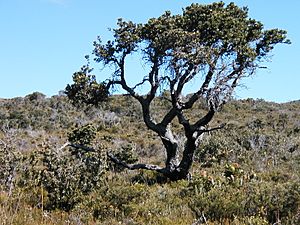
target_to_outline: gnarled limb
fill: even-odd
[[[165,174],[166,174],[166,169],[158,166],[157,165],[149,164],[141,164],[143,163],[137,164],[128,164],[123,161],[122,161],[117,158],[111,153],[107,153],[108,158],[113,162],[126,168],[132,170],[143,169],[150,170],[158,172]]]
[[[209,110],[205,116],[204,116],[191,126],[192,131],[194,132],[199,129],[199,128],[207,125],[212,119],[215,113],[215,109],[214,109],[213,105],[211,105]]]
[[[226,126],[225,122],[224,124],[220,124],[219,126],[211,128],[205,129],[201,129],[200,127],[199,131],[203,132],[202,133],[206,132],[210,132],[224,128]]]
[[[69,142],[67,142],[58,149],[61,150],[67,147],[72,147],[76,149],[81,149],[87,152],[95,152],[96,150],[94,148],[83,145],[73,143]]]

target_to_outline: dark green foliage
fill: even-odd
[[[116,149],[112,151],[116,157],[126,163],[130,164],[134,163],[138,161],[138,156],[136,152],[133,144],[122,144]],[[111,162],[109,164],[111,169],[115,171],[120,171],[124,170],[124,167],[115,164]]]
[[[158,18],[153,18],[144,24],[134,24],[132,21],[126,22],[120,19],[118,22],[118,28],[113,30],[114,34],[115,40],[102,45],[100,40],[94,43],[95,49],[94,53],[97,57],[97,61],[102,62],[105,64],[112,63],[117,59],[116,56],[124,51],[131,53],[138,50],[140,43],[145,42],[145,52],[148,57],[152,57],[156,54],[162,57],[179,57],[183,60],[190,60],[197,54],[201,54],[204,58],[201,59],[203,64],[207,63],[205,58],[207,53],[220,50],[228,57],[232,57],[235,53],[240,55],[240,64],[246,60],[250,63],[257,57],[263,57],[272,50],[277,43],[291,43],[286,38],[286,32],[278,29],[264,30],[261,22],[248,18],[248,8],[240,8],[233,3],[226,5],[222,2],[207,5],[194,4],[185,8],[182,15],[173,15],[168,11]],[[182,51],[182,55],[176,55],[179,51]],[[197,49],[197,46],[203,49]]]
[[[88,146],[92,144],[92,142],[96,137],[96,129],[92,124],[88,124],[86,125],[75,129],[71,132],[70,132],[68,136],[68,140],[72,143],[78,144],[80,145],[84,145]]]
[[[33,92],[33,93],[26,96],[25,99],[28,99],[30,101],[41,101],[45,99],[46,95],[42,94],[44,93],[37,92]]]
[[[70,151],[66,149],[54,149],[47,147],[47,148],[32,152],[28,157],[26,163],[27,165],[22,178],[19,182],[20,186],[29,190],[41,187],[45,192],[45,200],[44,205],[45,209],[59,209],[67,211],[71,210],[80,200],[82,196],[89,193],[99,186],[101,179],[101,177],[105,169],[105,160],[100,152],[81,152],[74,155],[74,150]]]
[[[103,43],[100,37],[94,43],[93,53],[95,62],[102,63],[106,66],[111,65],[115,68],[110,79],[104,82],[97,82],[95,76],[91,74],[89,56],[87,56],[88,66],[83,66],[79,72],[73,74],[73,84],[67,86],[65,92],[74,104],[82,106],[82,103],[97,105],[106,100],[109,92],[114,90],[119,84],[131,97],[137,98],[136,88],[148,82],[152,87],[148,94],[154,97],[158,90],[166,89],[173,95],[169,96],[174,100],[181,101],[180,97],[184,85],[201,73],[206,74],[202,88],[198,92],[197,100],[201,97],[209,99],[215,98],[216,104],[220,104],[229,98],[238,81],[245,76],[253,74],[260,64],[269,54],[276,45],[281,43],[290,44],[290,40],[287,39],[285,30],[276,29],[264,30],[263,23],[248,17],[248,7],[239,7],[233,3],[227,5],[223,2],[218,2],[207,5],[192,4],[184,9],[182,14],[174,15],[169,11],[157,18],[151,18],[144,25],[119,19],[117,23],[117,28],[112,29],[113,39]],[[144,62],[152,67],[149,75],[145,77],[133,87],[128,86],[125,76],[125,64],[127,56],[136,53],[141,53]],[[212,87],[207,88],[210,82]]]
[[[78,72],[74,73],[73,78],[74,84],[70,85],[67,85],[66,90],[65,88],[65,93],[68,97],[74,104],[74,105],[81,106],[82,104],[95,105],[97,106],[102,102],[107,99],[108,95],[108,91],[104,83],[97,83],[95,76],[90,74],[93,71],[87,66],[83,66],[85,67],[82,67],[80,72]]]

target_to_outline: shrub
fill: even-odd
[[[87,194],[100,185],[101,177],[105,169],[105,161],[101,156],[101,152],[82,152],[78,153],[73,149],[73,151],[57,149],[47,148],[40,151],[33,151],[27,160],[27,167],[23,178],[19,184],[29,190],[35,187],[41,187],[44,191],[47,200],[44,204],[46,209],[56,209],[56,208],[68,211],[74,207],[81,199],[82,195]]]
[[[136,152],[135,145],[134,145],[130,143],[123,143],[116,149],[112,151],[115,157],[124,162],[129,164],[134,163],[138,161],[138,156]],[[109,162],[109,168],[114,171],[119,172],[124,170],[124,167],[123,167],[112,162]]]
[[[11,193],[15,184],[16,177],[18,174],[20,167],[21,167],[22,157],[21,153],[17,151],[11,146],[0,140],[0,190],[2,189]]]
[[[73,129],[68,135],[68,140],[72,143],[83,145],[91,145],[92,141],[95,139],[96,135],[96,129],[92,124],[88,124],[81,127]]]
[[[258,218],[262,218],[272,224],[280,222],[284,224],[294,224],[294,221],[298,221],[295,224],[299,224],[300,193],[299,184],[296,182],[281,184],[271,183],[249,182],[241,186],[235,186],[224,184],[220,186],[216,186],[213,188],[206,192],[201,192],[195,195],[191,200],[191,207],[198,217],[204,216],[211,221],[220,221],[228,219],[228,220],[232,221],[236,218],[254,217]]]

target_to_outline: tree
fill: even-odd
[[[262,64],[267,58],[274,46],[280,43],[291,43],[286,37],[286,31],[278,29],[264,30],[262,23],[248,17],[248,11],[246,7],[240,8],[233,3],[226,5],[222,2],[207,5],[193,4],[185,8],[181,15],[173,15],[168,11],[159,17],[151,19],[143,24],[138,24],[128,21],[118,20],[117,28],[112,30],[114,39],[103,43],[99,37],[94,43],[94,50],[95,62],[115,68],[111,78],[101,83],[96,82],[95,76],[91,74],[89,64],[73,75],[74,84],[66,86],[66,95],[77,104],[97,104],[107,98],[108,93],[118,86],[125,90],[127,94],[137,100],[142,107],[143,119],[146,126],[158,135],[162,142],[166,152],[165,168],[154,165],[139,164],[129,165],[121,161],[112,154],[107,154],[111,160],[130,169],[143,169],[154,170],[163,174],[172,180],[184,179],[188,177],[193,161],[194,153],[203,135],[207,132],[223,127],[223,125],[211,128],[207,128],[215,114],[230,98],[240,79],[252,75]],[[141,78],[141,81],[134,86],[128,84],[125,67],[129,55],[142,56],[141,60],[149,69],[149,73]],[[151,103],[162,89],[169,91],[170,95],[168,99],[171,103],[169,110],[160,121],[153,121]],[[192,108],[198,100],[204,98],[207,103],[207,113],[195,122],[191,122],[186,115],[186,111]],[[186,139],[181,159],[179,159],[179,143],[172,131],[172,121],[177,120],[183,128]],[[187,84],[194,79],[201,80],[201,84],[195,92],[187,96],[183,96],[183,91]],[[137,92],[137,87],[149,88],[148,93],[143,95]]]

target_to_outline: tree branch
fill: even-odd
[[[133,90],[137,88],[138,86],[142,85],[147,81],[148,81],[150,80],[146,77],[144,77],[142,81],[134,86],[135,87],[132,87]]]
[[[159,60],[157,56],[155,56],[153,60],[153,63],[151,71],[149,73],[149,83],[150,81],[151,88],[148,94],[147,95],[147,99],[149,103],[153,100],[156,94],[158,88],[160,84],[159,83],[158,75],[159,71]]]
[[[176,115],[176,110],[173,106],[169,111],[164,117],[160,123],[161,125],[166,127],[169,123],[171,123],[174,118],[175,118],[177,114]]]
[[[161,130],[159,125],[152,121],[150,114],[150,102],[152,101],[148,102],[147,100],[144,99],[140,101],[140,103],[142,107],[143,119],[147,127],[153,131],[154,131],[159,134],[161,133]]]
[[[182,92],[184,85],[190,81],[197,73],[197,66],[196,66],[192,64],[190,64],[186,70],[184,74],[185,75],[182,75],[178,81],[178,83],[176,91],[176,96],[178,97]]]
[[[95,152],[96,150],[94,148],[83,145],[73,143],[69,142],[67,142],[58,149],[61,150],[67,147],[72,147],[77,149],[81,149],[87,152]]]
[[[122,161],[117,158],[111,153],[107,153],[108,158],[113,162],[126,168],[131,170],[142,169],[150,170],[158,172],[165,174],[167,172],[165,168],[160,167],[156,165],[148,164],[128,164],[123,161]]]
[[[221,129],[225,127],[227,125],[225,123],[220,125],[219,126],[207,129],[201,129],[200,127],[199,131],[203,132],[201,133],[208,132],[209,132]]]
[[[151,71],[149,74],[149,78],[144,78],[143,81],[138,84],[132,88],[128,86],[125,77],[125,59],[128,53],[124,52],[123,55],[117,65],[118,65],[119,68],[118,73],[118,80],[110,80],[107,85],[108,88],[116,84],[121,86],[124,90],[128,92],[128,94],[137,100],[141,104],[143,112],[143,118],[145,123],[148,128],[156,132],[157,133],[159,133],[159,128],[156,123],[152,121],[150,114],[150,104],[153,99],[154,99],[156,92],[157,88],[159,87],[159,83],[157,78],[158,70],[158,61],[154,63]],[[148,80],[151,84],[151,89],[146,99],[144,97],[137,94],[134,89],[138,86],[141,85]]]
[[[179,122],[184,128],[185,133],[186,137],[191,137],[193,134],[192,126],[190,125],[189,120],[184,117],[186,116],[184,116],[182,111],[178,110],[176,111],[177,113],[177,117]]]
[[[121,58],[120,62],[118,62],[118,64],[120,71],[120,76],[119,74],[120,80],[119,79],[118,84],[120,84],[124,90],[128,92],[129,94],[140,102],[143,100],[143,97],[142,97],[137,94],[136,93],[133,88],[130,88],[127,84],[125,78],[125,67],[124,69],[125,63],[125,59],[128,53],[124,52],[122,57]]]
[[[206,92],[210,82],[212,79],[214,72],[214,66],[210,68],[206,76],[205,80],[202,85],[200,89],[192,95],[188,101],[184,104],[183,109],[188,109],[192,108],[195,102],[199,99],[202,94]]]
[[[212,119],[215,113],[215,110],[212,104],[210,105],[210,109],[204,117],[203,117],[194,124],[193,124],[191,129],[193,130],[191,131],[195,131],[199,129],[199,128],[204,126],[208,124]]]

